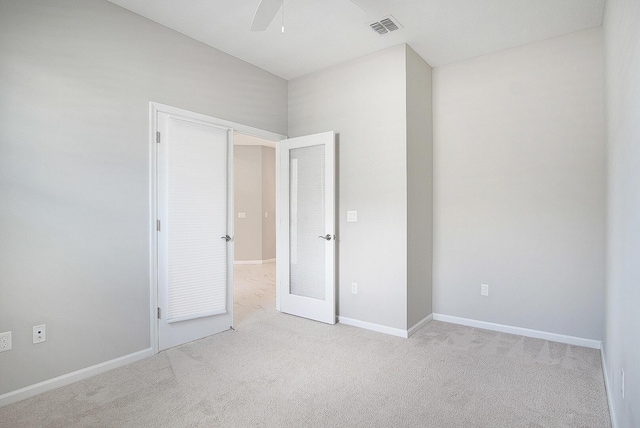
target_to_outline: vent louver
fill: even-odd
[[[391,32],[392,31],[398,30],[399,28],[391,19],[387,18],[384,19],[379,22],[387,29],[387,30]]]
[[[389,32],[388,31],[380,22],[376,22],[371,24],[370,23],[370,27],[379,34],[381,35]]]
[[[378,21],[373,22],[368,24],[371,28],[380,35],[382,35],[401,29],[402,27],[398,22],[393,16],[389,15],[389,16],[383,18]]]

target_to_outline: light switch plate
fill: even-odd
[[[357,222],[357,211],[347,211],[347,222]]]
[[[244,219],[245,217],[246,219],[246,212],[238,212],[238,218]]]

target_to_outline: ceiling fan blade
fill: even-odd
[[[273,20],[282,5],[284,0],[261,0],[261,1],[256,10],[251,27],[251,31],[265,31],[269,26]]]

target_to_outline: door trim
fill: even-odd
[[[164,113],[180,115],[215,126],[224,128],[275,142],[286,139],[285,135],[280,134],[206,115],[150,101],[149,106],[149,213],[148,221],[149,241],[149,254],[150,302],[149,309],[150,343],[153,355],[158,354],[158,335],[157,316],[158,300],[157,291],[158,281],[157,268],[158,242],[156,230],[157,211],[158,207],[157,194],[157,151],[156,134],[158,130],[158,113]],[[233,198],[231,197],[229,206],[233,207]]]

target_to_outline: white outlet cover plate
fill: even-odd
[[[41,343],[46,341],[46,325],[42,324],[44,325],[41,325],[33,326],[33,344]]]
[[[12,335],[11,331],[7,332],[0,333],[0,352],[8,351],[12,349]]]
[[[347,222],[357,222],[357,211],[347,211]]]
[[[487,284],[481,284],[481,295],[484,296],[488,296],[489,294],[489,285]]]

